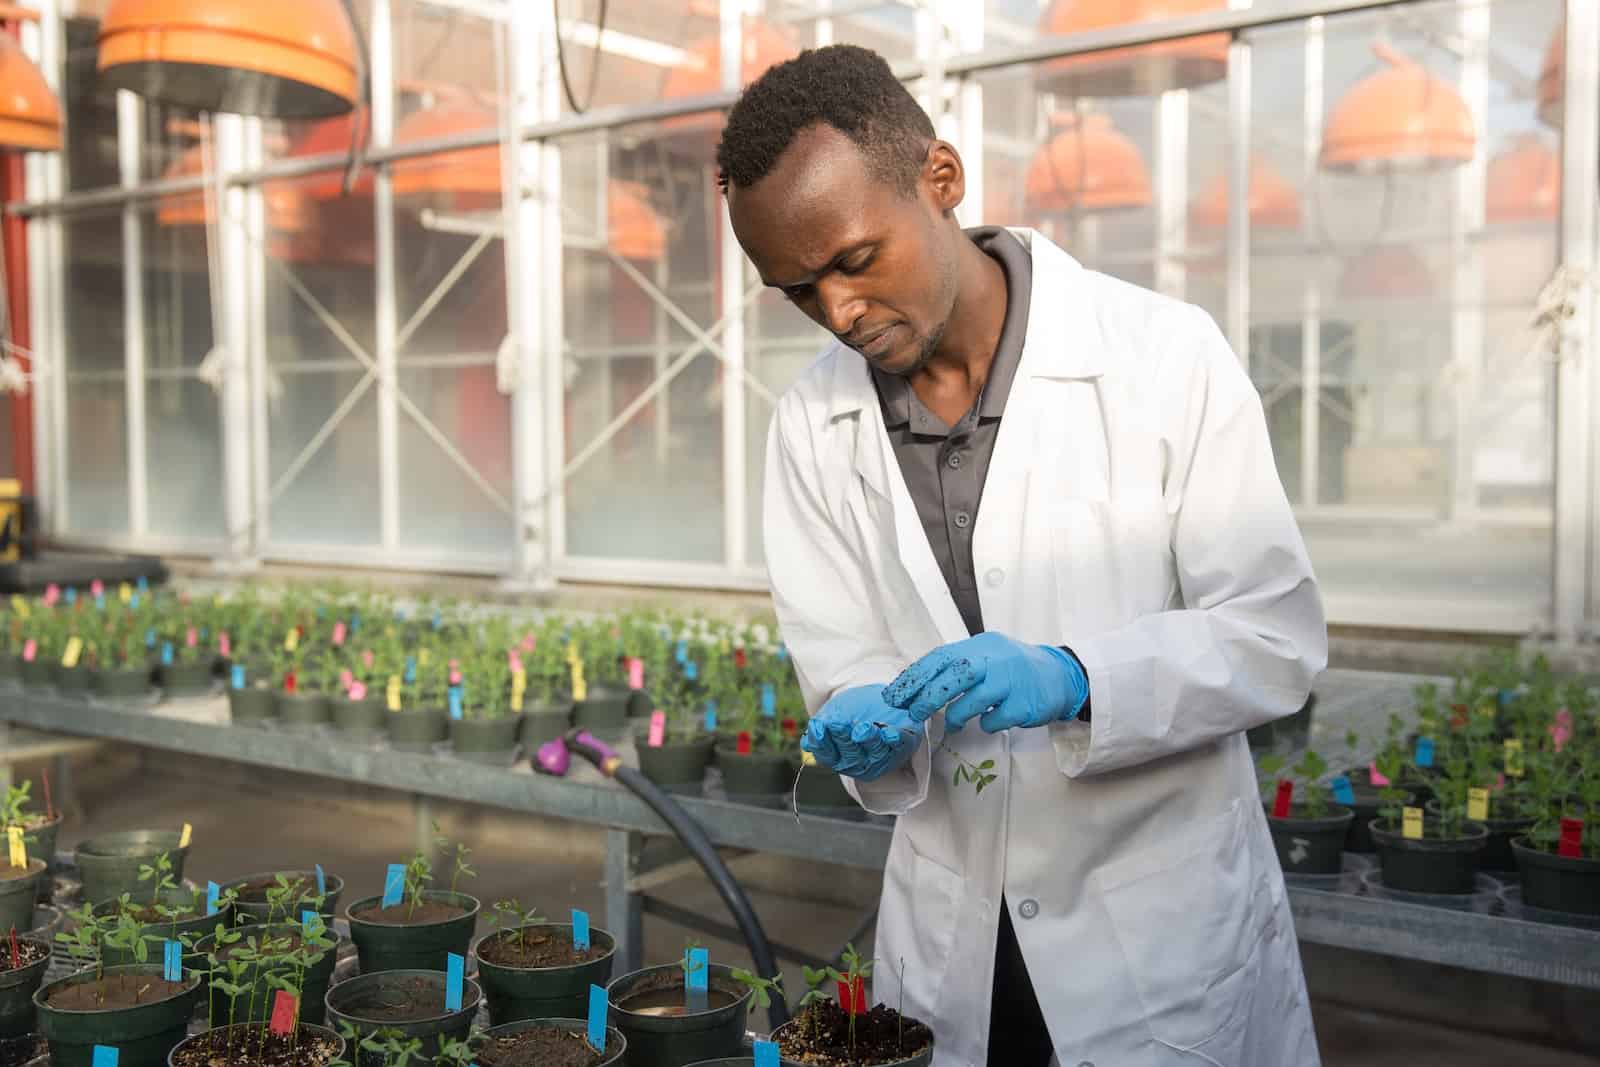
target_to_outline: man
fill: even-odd
[[[1257,793],[1244,730],[1297,710],[1326,659],[1326,631],[1315,580],[1274,468],[1259,399],[1216,327],[1202,311],[1086,270],[1036,232],[958,228],[964,165],[876,54],[842,45],[804,53],[751,84],[730,114],[717,157],[736,234],[762,278],[838,339],[781,399],[769,434],[764,537],[776,609],[812,714],[803,747],[841,774],[866,810],[899,816],[887,865],[876,952],[881,997],[934,1026],[937,1064],[1196,1064],[1297,1067],[1318,1061],[1291,918]]]

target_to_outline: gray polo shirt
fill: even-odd
[[[998,261],[1004,272],[1008,295],[1006,313],[986,383],[974,407],[951,427],[918,400],[907,379],[872,370],[890,440],[933,553],[970,634],[984,630],[973,559],[972,540],[985,481],[1000,423],[1023,348],[1029,315],[1032,275],[1031,254],[1018,238],[1001,227],[980,227],[965,231],[975,244]]]

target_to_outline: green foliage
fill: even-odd
[[[753,972],[739,968],[733,968],[730,973],[734,979],[747,987],[752,994],[748,1010],[752,1014],[759,1008],[763,1010],[771,1006],[773,992],[782,995],[782,977],[781,973],[770,979],[763,978]]]

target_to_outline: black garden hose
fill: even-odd
[[[569,750],[595,765],[601,772],[632,791],[662,818],[700,865],[719,893],[742,933],[758,974],[768,979],[777,976],[780,971],[761,923],[742,890],[697,822],[668,794],[635,769],[577,739],[582,730],[575,729],[565,738]],[[770,1028],[774,1030],[790,1018],[783,994],[772,996],[768,1012]]]

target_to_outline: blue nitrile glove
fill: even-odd
[[[988,632],[935,649],[916,661],[883,691],[889,705],[904,709],[912,721],[921,723],[944,707],[946,730],[957,731],[977,715],[984,730],[993,734],[1014,727],[1033,727],[1076,717],[1089,697],[1088,680],[1083,668],[1073,656],[1060,648],[1022,643],[999,633]]]
[[[909,759],[921,742],[923,731],[921,724],[911,721],[906,711],[884,703],[882,686],[868,685],[843,690],[830,699],[811,719],[801,740],[801,747],[814,755],[819,763],[840,774],[864,781],[872,781],[901,766]]]

